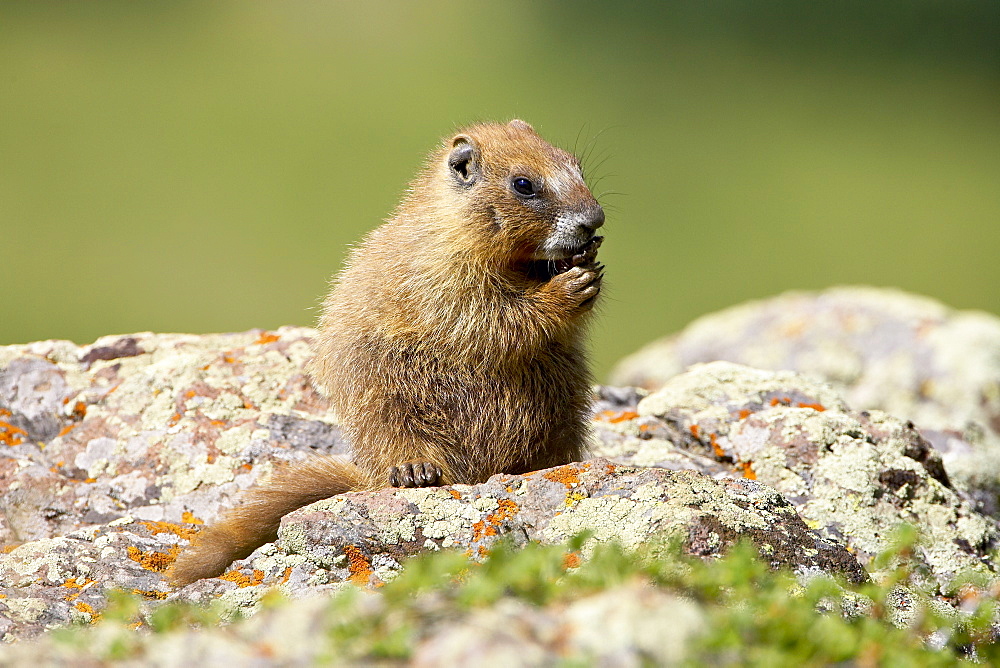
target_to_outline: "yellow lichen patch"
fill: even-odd
[[[182,514],[182,521],[186,523],[201,525],[205,523],[189,511],[184,511]]]
[[[142,590],[135,588],[131,590],[132,594],[141,596],[147,599],[156,600],[162,600],[166,598],[168,592],[164,592],[152,590]]]
[[[369,562],[360,549],[354,545],[349,545],[344,548],[344,552],[348,560],[348,568],[350,573],[349,580],[359,585],[364,585],[369,583],[370,579],[374,572]]]
[[[258,585],[262,583],[264,578],[264,572],[260,570],[254,569],[250,575],[246,575],[237,570],[232,570],[218,577],[220,579],[232,582],[241,588]]]
[[[180,551],[180,547],[171,547],[167,553],[157,552],[153,551],[145,552],[131,545],[127,547],[127,556],[132,560],[140,564],[144,568],[156,572],[164,572],[168,567],[176,558]]]
[[[565,502],[564,502],[566,506],[571,506],[583,499],[588,497],[583,494],[578,492],[574,492],[567,495]]]
[[[11,552],[24,543],[20,542],[16,542],[11,544],[6,545],[0,548],[0,553],[6,554]]]
[[[630,410],[616,411],[605,410],[598,413],[595,417],[596,420],[604,422],[614,423],[618,423],[640,417],[638,413]]]
[[[486,519],[490,524],[496,526],[505,520],[512,519],[519,511],[518,505],[510,499],[500,499],[498,502],[498,509],[493,513],[487,514]]]
[[[477,549],[477,553],[480,558],[485,558],[490,555],[490,551],[484,546],[480,545]]]
[[[27,436],[27,432],[22,429],[4,421],[0,421],[0,444],[11,446],[22,444],[24,440],[21,436]]]
[[[171,533],[187,540],[191,540],[198,532],[198,529],[182,526],[175,523],[159,521],[141,521],[137,523],[144,526],[154,535],[161,533]],[[192,522],[196,524],[201,522]]]
[[[579,476],[575,467],[567,465],[555,468],[546,472],[542,475],[549,481],[561,483],[568,486],[572,484],[576,484],[580,482]]]
[[[90,579],[86,579],[82,584],[77,582],[76,578],[68,578],[61,586],[65,588],[76,590],[66,595],[65,600],[68,601],[72,601],[78,597],[83,590],[95,583],[95,580]]]
[[[98,613],[88,604],[82,601],[79,601],[74,604],[74,608],[79,611],[91,615],[89,623],[93,624],[99,621],[102,616]]]

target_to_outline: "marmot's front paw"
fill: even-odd
[[[594,236],[581,248],[579,253],[575,254],[571,259],[571,266],[581,266],[593,264],[596,258],[597,252],[604,240],[604,236]]]
[[[604,265],[595,263],[573,267],[564,273],[555,277],[551,280],[562,289],[575,307],[587,309],[592,306],[595,299],[599,293],[603,277]]]
[[[442,473],[441,469],[432,463],[424,461],[409,461],[388,469],[389,485],[393,487],[404,487],[409,488],[434,486],[440,481]]]

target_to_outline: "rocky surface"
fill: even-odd
[[[0,529],[6,554],[0,555],[0,629],[8,640],[70,622],[93,619],[111,586],[137,593],[154,602],[174,597],[195,601],[219,599],[235,610],[252,611],[266,588],[276,585],[296,597],[348,583],[377,584],[393,574],[407,555],[442,547],[458,547],[480,557],[503,534],[518,540],[561,541],[587,528],[599,539],[614,538],[633,545],[670,534],[682,537],[691,552],[712,556],[743,535],[755,541],[775,565],[840,573],[856,581],[864,576],[855,559],[840,546],[809,530],[785,499],[764,485],[748,480],[721,481],[695,473],[633,468],[598,460],[520,477],[498,477],[477,486],[348,494],[288,515],[276,545],[266,545],[220,579],[205,580],[173,594],[161,575],[200,524],[211,519],[275,462],[307,456],[317,450],[338,455],[348,452],[327,405],[302,374],[311,329],[285,328],[278,331],[206,336],[141,334],[103,339],[88,347],[55,340],[0,349],[0,407],[5,441],[0,452]]]
[[[867,567],[874,556],[889,547],[894,528],[904,521],[915,526],[922,536],[917,559],[942,586],[958,575],[969,571],[991,574],[995,567],[990,555],[1000,542],[996,520],[977,512],[954,486],[939,455],[912,424],[878,411],[852,412],[830,385],[813,381],[792,372],[765,371],[725,362],[698,365],[666,382],[661,389],[628,406],[599,413],[596,453],[629,463],[699,471],[712,477],[745,476],[766,484],[788,498],[808,524],[829,539],[844,544]]]
[[[915,423],[923,435],[943,456],[951,476],[971,495],[979,509],[1000,519],[1000,318],[983,312],[955,310],[931,299],[894,290],[865,287],[842,287],[819,292],[793,292],[765,300],[745,303],[698,319],[678,334],[655,341],[622,361],[611,376],[614,384],[655,389],[692,364],[722,360],[770,370],[792,370],[831,384],[855,410],[880,410]]]
[[[87,347],[56,340],[0,348],[0,560],[0,634],[7,642],[69,623],[96,620],[112,587],[139,594],[154,607],[164,600],[217,601],[233,613],[252,613],[273,587],[299,599],[357,585],[376,586],[393,577],[410,554],[455,547],[476,559],[490,552],[497,540],[560,542],[582,530],[632,546],[677,538],[689,553],[712,557],[741,537],[750,539],[769,562],[804,574],[828,571],[859,582],[900,521],[914,523],[922,532],[919,557],[930,581],[945,588],[955,575],[970,570],[991,578],[995,567],[990,555],[1000,538],[995,520],[976,511],[968,491],[919,426],[879,411],[855,412],[839,388],[788,372],[777,373],[722,363],[701,366],[674,377],[653,394],[630,388],[600,388],[595,403],[593,459],[523,476],[496,476],[479,485],[345,494],[300,510],[284,518],[278,543],[263,546],[224,575],[172,592],[161,575],[200,525],[211,520],[276,463],[319,453],[349,455],[334,415],[303,374],[311,329],[284,329],[208,336],[140,334],[104,338]]]

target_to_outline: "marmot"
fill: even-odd
[[[480,482],[497,473],[517,474],[580,460],[587,432],[591,381],[584,349],[584,325],[601,288],[603,267],[595,262],[605,213],[584,182],[578,158],[545,142],[526,122],[514,120],[506,124],[473,124],[445,141],[431,156],[390,220],[375,230],[352,253],[326,299],[309,370],[316,385],[329,396],[353,450],[353,463],[322,455],[278,468],[269,481],[248,491],[240,504],[224,514],[220,522],[203,530],[172,567],[169,577],[177,586],[219,574],[233,561],[276,538],[280,518],[298,507],[351,490]]]

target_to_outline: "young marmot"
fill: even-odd
[[[515,119],[507,124],[480,124],[463,129],[434,152],[391,219],[373,232],[354,250],[326,300],[309,370],[316,384],[328,394],[353,449],[353,464],[334,457],[318,457],[278,468],[268,483],[248,490],[241,504],[225,513],[220,522],[203,530],[172,567],[169,577],[177,585],[220,574],[231,563],[276,537],[280,518],[296,508],[350,490],[481,482],[495,473],[521,473],[579,460],[587,431],[590,379],[583,344],[585,322],[601,288],[603,266],[595,262],[604,212],[584,182],[578,158],[543,141],[527,123]]]

